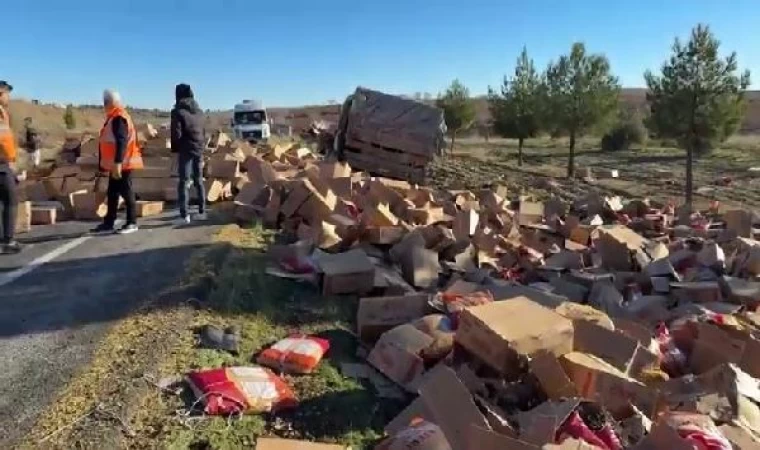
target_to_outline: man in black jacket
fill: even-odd
[[[40,138],[37,130],[33,125],[32,117],[26,117],[24,122],[25,128],[25,149],[28,153],[33,167],[35,168],[39,167],[41,161]]]
[[[191,178],[196,190],[198,201],[198,214],[192,219],[201,220],[206,220],[206,199],[205,190],[202,180],[202,155],[206,145],[206,137],[204,127],[205,115],[195,100],[191,87],[186,84],[178,84],[175,89],[176,104],[171,112],[171,151],[178,154],[178,196],[180,211],[180,221],[184,224],[190,223],[191,219],[188,213],[188,179]]]

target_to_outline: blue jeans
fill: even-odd
[[[180,153],[178,156],[178,174],[179,178],[178,189],[178,196],[180,211],[180,215],[184,218],[188,216],[188,205],[189,205],[187,180],[191,178],[195,186],[197,195],[200,215],[206,212],[206,200],[205,189],[202,178],[201,156],[189,155]]]

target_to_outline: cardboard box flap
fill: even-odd
[[[606,361],[626,374],[639,345],[638,341],[624,334],[601,327],[590,322],[579,320],[573,321],[574,329],[574,350],[594,355]]]
[[[374,270],[374,265],[365,252],[361,249],[353,249],[346,252],[331,255],[327,254],[319,260],[319,266],[322,272],[329,275],[340,274],[347,274],[367,271],[368,270]]]
[[[542,350],[533,355],[529,362],[530,371],[535,375],[548,398],[552,400],[557,400],[576,396],[577,392],[575,386],[570,380],[555,355],[547,351]]]
[[[384,431],[389,435],[394,435],[409,425],[414,419],[419,418],[432,422],[435,420],[432,412],[421,397],[418,397],[384,427]]]
[[[471,427],[474,425],[490,431],[488,423],[475,404],[470,393],[457,377],[453,370],[443,365],[440,365],[433,369],[420,388],[420,395],[428,410],[432,412],[433,420],[443,431],[453,450],[469,450],[468,441]]]
[[[562,401],[548,401],[531,410],[519,413],[517,419],[520,426],[520,438],[525,441],[538,445],[542,445],[554,442],[557,430],[578,406],[580,402],[578,398],[573,398]]]

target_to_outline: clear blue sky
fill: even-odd
[[[691,27],[700,22],[709,23],[727,50],[736,50],[742,67],[753,71],[754,87],[760,79],[760,2],[756,0],[640,0],[636,1],[592,0],[466,0],[151,0],[4,0],[0,78],[15,84],[17,96],[64,103],[98,103],[104,87],[118,88],[130,106],[169,108],[173,102],[173,86],[178,82],[190,82],[202,107],[227,109],[242,98],[258,98],[273,106],[291,106],[341,100],[358,84],[394,93],[439,92],[454,78],[459,78],[476,94],[485,93],[489,85],[497,85],[505,73],[511,72],[520,49],[525,44],[540,68],[570,48],[572,41],[584,41],[589,50],[606,54],[624,87],[642,87],[645,68],[657,69],[666,57],[675,36],[687,37]]]

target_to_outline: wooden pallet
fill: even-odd
[[[367,158],[374,158],[380,161],[393,161],[401,165],[407,165],[415,167],[424,167],[431,162],[432,158],[422,156],[403,152],[398,150],[392,149],[374,144],[355,140],[347,139],[344,148],[346,153],[353,153],[360,154]]]
[[[346,141],[348,146],[357,147],[364,145],[370,145],[387,150],[387,151],[417,156],[426,159],[430,159],[436,156],[436,150],[427,146],[420,145],[419,140],[413,139],[409,136],[397,131],[364,130],[357,127],[352,128],[349,124],[349,128],[346,134]],[[383,147],[372,143],[374,142],[383,142]]]
[[[384,160],[373,157],[368,157],[364,154],[356,152],[352,152],[346,149],[345,156],[346,160],[353,168],[362,170],[374,174],[391,178],[406,180],[414,183],[421,184],[425,180],[426,167],[416,167],[406,164],[399,164],[391,160]]]

